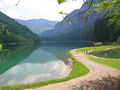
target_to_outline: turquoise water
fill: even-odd
[[[66,52],[71,49],[79,48],[88,46],[92,46],[92,44],[84,43],[77,43],[73,42],[75,43],[47,43],[40,45],[29,45],[13,46],[9,46],[3,47],[7,49],[0,51],[0,87],[11,85],[15,85],[22,84],[32,83],[44,81],[55,79],[62,77],[66,75],[68,69],[66,60],[65,59]]]

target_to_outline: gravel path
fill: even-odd
[[[113,69],[107,66],[105,66],[101,64],[93,62],[87,59],[84,54],[80,53],[76,53],[75,50],[73,50],[71,51],[74,57],[82,63],[89,68],[90,72],[84,76],[70,80],[65,82],[54,84],[49,85],[38,88],[36,88],[34,89],[37,90],[120,90],[120,71],[119,71],[115,69]],[[28,90],[34,90],[33,88]]]

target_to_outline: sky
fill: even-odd
[[[75,1],[70,0],[67,2],[59,5],[57,2],[57,0],[21,0],[18,6],[15,6],[15,4],[19,1],[17,0],[0,0],[0,11],[1,11],[12,18],[20,19],[24,20],[33,19],[39,19],[41,18],[51,20],[55,20],[59,21],[63,19],[61,15],[57,13],[59,13],[61,11],[68,13],[69,13],[76,9],[79,9],[83,3],[83,0],[79,0]]]

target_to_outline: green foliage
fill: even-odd
[[[68,0],[57,0],[59,4],[66,2]]]
[[[93,12],[89,10],[88,12],[87,10],[87,12],[90,16]]]
[[[69,1],[70,0],[57,0],[59,4]],[[71,0],[74,1],[78,1],[76,0]]]
[[[0,49],[2,49],[2,44],[0,44]]]
[[[66,13],[65,13],[62,11],[60,11],[59,14],[66,15],[68,14]]]
[[[97,46],[102,45],[102,42],[95,42],[94,45]]]
[[[52,84],[60,82],[68,81],[68,80],[82,76],[88,73],[89,71],[87,67],[82,64],[73,57],[71,58],[73,59],[71,59],[73,63],[72,71],[71,71],[69,75],[65,77],[60,79],[47,81],[43,82],[33,83],[35,84],[29,84],[16,86],[12,86],[1,88],[0,90],[19,90],[28,88],[39,87],[44,86],[50,84]],[[71,53],[70,55],[72,55]]]
[[[102,18],[104,19],[98,19],[95,23],[94,28],[95,32],[94,30],[95,34],[95,37],[97,42],[106,42],[104,41],[111,42],[115,42],[120,35],[120,26],[116,25],[117,24],[109,25],[108,24],[108,19]]]
[[[120,37],[118,37],[117,41],[117,45],[118,43],[120,46]]]
[[[106,0],[98,0],[102,2]]]
[[[72,24],[72,21],[68,21],[68,24]]]
[[[97,11],[98,13],[104,13],[105,14],[105,17],[109,17],[109,20],[108,19],[109,23],[111,25],[111,24],[117,24],[117,25],[120,25],[120,0],[102,0],[102,2],[97,4],[94,4],[95,7],[96,7],[95,11]],[[100,0],[101,1],[101,0]]]
[[[18,23],[14,20],[10,18],[1,12],[0,13],[0,43],[11,43],[26,42],[35,42],[40,40],[39,36],[38,36],[25,26]]]
[[[87,1],[84,3],[89,6],[91,4],[89,3],[91,2]]]

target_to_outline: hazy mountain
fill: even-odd
[[[25,25],[26,26],[34,32],[38,34],[39,34],[47,30],[53,29],[55,25],[57,22],[58,21],[51,21],[44,19],[34,19],[28,20],[24,20],[14,19],[21,24]]]
[[[9,17],[1,12],[0,13],[0,43],[6,43],[21,42],[35,42],[40,40],[40,37],[31,31],[30,29],[25,26],[20,24],[13,19]]]
[[[72,23],[71,25],[66,23],[63,21],[60,22],[56,24],[55,28],[51,30],[47,31],[44,32],[40,34],[43,38],[44,36],[43,40],[49,40],[62,41],[66,41],[70,40],[71,41],[76,41],[74,40],[78,41],[78,40],[82,41],[86,41],[90,40],[88,41],[94,40],[94,24],[97,19],[102,17],[102,14],[98,14],[94,11],[93,11],[94,7],[92,7],[89,9],[94,12],[93,13],[92,15],[88,15],[88,13],[87,12],[72,19]],[[86,5],[84,3],[80,9],[77,9],[73,11],[65,17],[69,18],[87,9],[89,7]],[[99,1],[94,1],[94,3],[97,2]],[[90,0],[86,0],[88,1]]]

